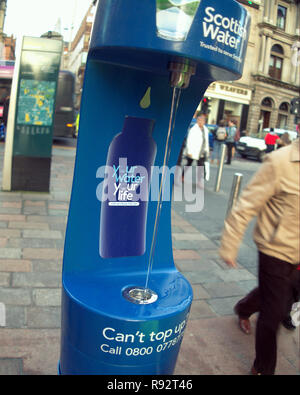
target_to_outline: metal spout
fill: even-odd
[[[158,299],[158,295],[153,291],[150,289],[142,287],[135,286],[131,286],[125,289],[124,289],[122,293],[124,298],[129,301],[135,304],[149,304],[153,303]]]
[[[174,61],[169,63],[168,68],[171,73],[170,76],[170,83],[171,87],[175,88],[184,89],[188,87],[189,85],[191,76],[195,74],[196,70],[196,66],[194,65]]]

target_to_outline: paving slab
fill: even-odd
[[[195,375],[249,375],[252,364],[253,364],[255,340],[254,334],[248,335],[243,334],[239,329],[236,321],[236,317],[232,316],[222,317],[204,318],[193,320],[189,320],[182,343],[181,349],[174,374]],[[278,361],[276,370],[276,374],[281,375],[299,375],[299,331],[292,333],[281,327],[279,334],[278,341]],[[254,317],[250,320],[254,329],[256,318]]]

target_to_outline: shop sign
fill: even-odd
[[[251,97],[252,93],[250,89],[243,88],[221,82],[213,82],[208,88],[206,92],[206,96],[211,95],[209,96],[225,100],[237,102],[245,104],[249,104]]]

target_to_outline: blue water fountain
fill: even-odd
[[[63,267],[61,350],[59,369],[60,374],[173,374],[192,301],[192,290],[190,284],[174,266],[171,233],[171,198],[163,199],[167,170],[176,164],[181,145],[191,119],[209,84],[216,80],[235,80],[241,76],[248,38],[250,19],[246,10],[234,0],[102,0],[97,7],[86,67],[80,117],[80,124],[74,177],[65,243]],[[154,166],[163,167],[157,189],[152,195],[151,172]]]

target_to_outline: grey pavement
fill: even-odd
[[[0,192],[0,375],[56,375],[60,344],[60,305],[62,260],[65,232],[74,166],[75,148],[56,146],[53,150],[50,193]],[[190,316],[174,373],[186,375],[248,375],[254,356],[254,337],[256,317],[251,318],[253,329],[251,336],[244,335],[239,329],[232,309],[235,303],[257,284],[256,269],[256,250],[251,237],[253,222],[249,226],[242,244],[238,259],[239,269],[230,269],[219,259],[218,250],[233,174],[237,171],[243,172],[244,186],[259,165],[257,162],[234,160],[231,166],[225,166],[220,193],[213,192],[217,168],[212,165],[210,181],[205,184],[203,210],[199,213],[186,212],[184,202],[174,202],[172,213],[173,247],[175,265],[192,284],[194,295]],[[281,327],[279,335],[279,348],[276,374],[293,375],[299,374],[299,346],[300,336],[298,327],[293,333]],[[0,169],[1,179],[4,145],[0,144]]]

